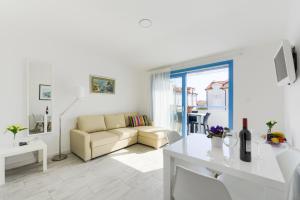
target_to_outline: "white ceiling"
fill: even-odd
[[[17,33],[23,37],[39,37],[60,43],[68,44],[88,49],[97,53],[105,52],[122,61],[124,65],[148,69],[220,52],[258,44],[267,43],[283,38],[286,19],[287,7],[285,0],[23,0],[0,0],[0,26],[3,37],[4,31],[7,35]],[[146,29],[139,27],[138,21],[143,18],[150,18],[153,22],[153,27]]]

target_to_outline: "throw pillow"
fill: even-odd
[[[129,124],[130,127],[145,126],[149,126],[150,124],[150,123],[147,116],[145,115],[139,115],[135,116],[128,116]]]
[[[143,115],[144,123],[145,121],[145,126],[151,126],[151,123],[147,115]]]

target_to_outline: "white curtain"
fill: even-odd
[[[153,73],[151,78],[152,84],[152,115],[153,121],[156,127],[157,126],[172,129],[173,129],[174,123],[172,104],[173,104],[173,90],[171,86],[170,73],[171,72],[155,72],[157,73]]]

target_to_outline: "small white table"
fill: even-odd
[[[21,146],[12,146],[14,145],[6,146],[1,146],[0,149],[0,185],[6,184],[5,183],[5,158],[12,156],[38,151],[37,161],[39,162],[43,160],[43,172],[47,171],[47,145],[41,140],[32,140],[34,141],[29,141],[27,145]]]
[[[176,163],[184,163],[196,165],[200,167],[204,167],[243,179],[247,181],[251,181],[262,185],[262,187],[272,188],[280,191],[284,191],[286,184],[279,166],[276,159],[276,155],[269,144],[261,144],[261,155],[258,157],[253,149],[252,162],[244,162],[239,159],[239,149],[238,145],[230,152],[229,148],[223,145],[223,148],[216,148],[211,145],[211,139],[205,135],[199,134],[193,134],[165,148],[163,152],[164,154],[164,200],[172,200],[171,189],[174,179]],[[230,157],[232,159],[226,159]]]

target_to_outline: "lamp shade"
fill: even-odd
[[[85,97],[85,91],[84,87],[80,86],[77,86],[76,89],[76,97],[80,99]]]

